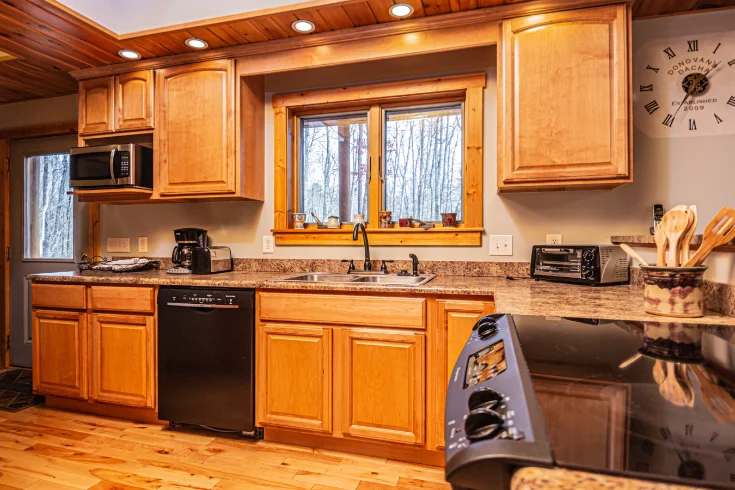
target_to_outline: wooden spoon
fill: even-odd
[[[717,421],[722,424],[735,422],[735,400],[732,395],[722,387],[717,385],[711,378],[704,366],[699,365],[695,365],[690,368],[700,386],[702,400]]]
[[[629,245],[622,243],[623,244],[619,244],[619,245],[629,256],[635,260],[640,264],[644,266],[649,266],[649,264],[636,252]]]
[[[697,206],[695,205],[690,206],[688,211],[689,221],[688,229],[682,238],[682,243],[681,247],[682,251],[682,265],[688,262],[690,258],[690,252],[691,242],[695,232],[698,221]]]
[[[654,237],[657,248],[657,257],[656,266],[661,267],[666,267],[666,248],[668,240],[666,233],[660,223],[654,234]]]
[[[727,243],[735,238],[735,209],[724,206],[717,214],[705,227],[702,243],[696,253],[685,263],[685,267],[699,267],[712,251],[716,247],[723,245]]]
[[[677,374],[677,370],[676,363],[672,362],[666,362],[666,377],[663,382],[659,387],[659,391],[662,397],[673,404],[679,406],[687,406],[689,402],[689,395],[686,390]]]
[[[693,387],[690,379],[688,373],[688,365],[682,363],[676,365],[677,371],[677,377],[679,381],[680,385],[683,389],[686,395],[686,406],[692,407],[694,403],[695,396]]]
[[[677,267],[681,264],[679,255],[681,238],[685,232],[689,223],[689,219],[686,212],[678,209],[673,209],[665,214],[659,227],[663,228],[666,234],[669,246],[668,256],[666,262],[667,267]]]
[[[654,379],[658,385],[661,385],[664,381],[666,377],[665,367],[664,361],[660,360],[656,360],[654,364],[653,370],[652,372]]]

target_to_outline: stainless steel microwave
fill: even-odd
[[[70,153],[70,187],[77,189],[87,188],[138,187],[152,189],[153,173],[153,150],[144,146],[133,144],[111,145],[71,148]]]

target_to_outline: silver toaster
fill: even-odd
[[[192,254],[192,261],[191,272],[194,274],[208,274],[231,271],[233,268],[232,254],[230,248],[225,246],[218,246],[214,247],[194,247]]]

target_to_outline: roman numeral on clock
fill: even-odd
[[[674,116],[670,115],[672,114],[668,114],[662,123],[662,124],[669,127],[672,127],[674,120]]]
[[[718,43],[718,44],[715,49],[714,48],[713,54],[716,54],[717,51],[721,45],[721,43]]]
[[[685,427],[685,435],[690,436],[692,435],[694,426],[690,424],[686,424]],[[693,122],[693,120],[690,120],[690,130],[691,128],[691,122]],[[695,128],[693,129],[696,129],[696,125]]]
[[[731,106],[735,107],[735,96],[731,96],[728,101],[727,104]]]
[[[672,58],[676,57],[676,55],[672,48],[670,46],[663,51],[668,55],[668,59],[672,59]]]
[[[717,122],[717,124],[721,124],[719,123],[723,122],[723,118],[722,120],[717,114],[714,114],[714,116]]]
[[[654,71],[656,73],[658,73],[659,69],[660,68],[656,68],[649,65],[647,65],[646,69]]]
[[[731,66],[735,65],[735,59],[734,59],[728,62],[729,67],[730,66]]]
[[[659,109],[659,105],[655,99],[644,106],[648,113],[651,115],[657,110]]]
[[[698,40],[693,40],[691,41],[687,41],[688,45],[688,52],[691,52],[698,51]]]
[[[653,91],[653,85],[651,84],[649,85],[640,85],[640,92],[649,91]]]
[[[728,462],[734,458],[735,458],[735,447],[723,451],[723,454],[727,462]]]
[[[669,428],[668,427],[664,427],[660,429],[660,432],[661,436],[664,440],[668,440],[671,436],[671,432]]]
[[[719,433],[714,431],[710,439],[710,442],[713,442],[719,435]]]
[[[689,130],[697,130],[696,123],[697,122],[693,119],[689,119]],[[686,427],[687,431],[689,431],[690,425],[687,425]],[[686,436],[687,435],[690,435],[689,432],[687,432]]]

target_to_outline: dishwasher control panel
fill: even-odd
[[[163,299],[164,303],[169,306],[190,306],[239,308],[244,306],[245,298],[240,291],[208,289],[187,288],[175,289],[171,288],[159,294],[159,299]],[[160,294],[165,294],[166,298],[160,298]]]

